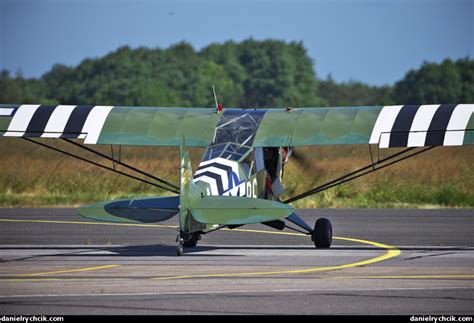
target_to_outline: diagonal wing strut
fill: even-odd
[[[330,181],[324,184],[297,195],[282,202],[283,203],[291,203],[304,198],[321,192],[328,189],[342,184],[377,171],[394,164],[415,156],[432,149],[435,146],[431,146],[417,151],[412,153],[409,153],[416,148],[408,148],[400,152],[391,155],[385,158],[375,161],[374,162],[372,158],[372,163],[357,170],[352,172]]]
[[[178,187],[160,178],[147,173],[114,158],[110,157],[92,149],[83,146],[67,139],[64,140],[69,143],[84,149],[87,151],[97,154],[99,156],[109,160],[113,162],[113,167],[109,167],[83,157],[61,149],[26,137],[22,137],[24,140],[66,155],[88,163],[93,165],[113,172],[138,181],[154,186],[173,193],[179,194]],[[121,165],[128,169],[141,174],[161,183],[162,184],[155,183],[145,179],[120,171],[115,168],[116,165]],[[165,187],[163,184],[169,185]]]

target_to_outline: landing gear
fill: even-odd
[[[200,233],[197,232],[193,233],[184,235],[183,247],[190,248],[196,247],[197,244],[201,237]]]
[[[326,249],[330,247],[332,242],[332,227],[331,222],[325,218],[321,218],[316,221],[314,229],[312,235],[312,239],[316,248],[321,249]]]
[[[201,238],[201,234],[198,232],[190,233],[186,233],[180,232],[180,233],[177,238],[178,245],[176,251],[177,255],[179,256],[183,255],[184,251],[184,248],[191,248],[196,247],[196,246],[198,242]]]

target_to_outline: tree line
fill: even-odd
[[[316,74],[312,60],[302,42],[286,42],[275,40],[260,41],[248,39],[239,43],[231,41],[220,44],[212,44],[197,52],[189,43],[182,42],[165,49],[157,48],[152,49],[143,47],[132,49],[125,45],[101,58],[86,59],[75,67],[56,64],[40,78],[25,78],[19,73],[13,77],[8,70],[0,70],[0,103],[75,104],[196,107],[213,106],[212,83],[218,90],[219,101],[228,107],[346,106],[352,105],[428,104],[433,103],[474,103],[474,60],[465,58],[454,61],[447,59],[440,63],[423,63],[421,67],[407,72],[403,79],[390,86],[372,86],[356,81],[337,83],[329,76],[321,80]]]

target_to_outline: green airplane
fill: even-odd
[[[295,201],[389,166],[438,146],[462,146],[474,143],[474,104],[412,105],[316,108],[234,109],[222,109],[221,104],[213,108],[184,108],[60,105],[14,105],[2,104],[0,108],[0,136],[20,138],[110,170],[120,174],[171,191],[172,196],[110,201],[80,207],[77,212],[83,217],[103,221],[134,223],[147,223],[164,221],[178,214],[179,219],[177,255],[183,254],[184,248],[195,248],[202,235],[224,228],[232,229],[247,224],[262,223],[278,230],[287,228],[310,235],[316,248],[329,248],[332,242],[332,226],[329,220],[321,217],[312,228],[301,219],[290,204]],[[306,145],[366,145],[379,148],[406,147],[383,159],[375,158],[370,148],[372,162],[366,166],[289,199],[281,201],[283,191],[282,176],[284,167],[291,156],[299,158],[293,148]],[[180,146],[180,184],[176,185],[125,163],[120,159],[120,149],[122,145]],[[96,154],[112,162],[112,168],[51,145],[43,138],[60,139],[71,145]],[[196,171],[192,171],[188,147],[206,147],[205,152]],[[109,156],[95,150],[90,145],[115,145],[120,148]],[[117,165],[130,169],[135,175],[117,169]]]

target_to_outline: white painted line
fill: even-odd
[[[369,142],[371,144],[375,144],[379,143],[380,137],[382,133],[390,133],[392,129],[393,125],[398,114],[403,106],[402,104],[397,106],[384,106],[378,116],[373,128],[371,136]]]
[[[10,116],[14,109],[12,108],[0,108],[0,116]]]
[[[91,111],[88,116],[85,122],[81,132],[87,134],[84,143],[87,144],[96,144],[101,132],[103,126],[106,120],[109,113],[113,108],[113,106],[95,106]]]
[[[70,105],[58,105],[55,109],[51,115],[41,137],[46,138],[59,138],[62,134],[72,112],[76,106]]]
[[[348,288],[326,290],[316,289],[280,289],[258,290],[253,289],[251,290],[238,290],[198,291],[163,292],[139,293],[111,293],[65,294],[38,294],[0,295],[0,299],[16,298],[59,297],[107,297],[112,296],[118,297],[122,296],[126,297],[133,296],[161,296],[184,295],[197,295],[242,294],[254,294],[277,293],[315,293],[338,292],[351,292],[384,291],[394,291],[417,290],[474,290],[474,287],[459,287],[448,286],[444,287],[426,287],[388,288],[384,287],[374,288]]]
[[[466,127],[473,112],[474,114],[474,104],[459,104],[454,110],[452,114],[446,130],[446,132],[443,144],[445,146],[458,146],[463,145],[463,143]]]
[[[18,108],[16,113],[10,123],[8,130],[4,135],[6,137],[22,137],[24,134],[28,126],[31,119],[36,111],[41,105],[23,105]]]
[[[440,105],[423,105],[419,107],[419,108],[414,118],[409,134],[407,147],[424,147],[427,131],[434,115]]]
[[[216,179],[204,175],[196,179],[193,179],[193,183],[202,182],[206,183],[210,185],[211,193],[211,195],[215,196],[219,195]]]
[[[216,158],[201,162],[199,165],[200,168],[209,164],[215,163],[225,165],[231,167],[233,172],[237,174],[239,173],[238,168],[238,163],[234,161],[230,161],[226,159],[220,157]]]
[[[194,175],[194,177],[195,177],[200,174],[206,172],[210,172],[219,175],[222,181],[223,189],[224,191],[228,189],[229,187],[229,180],[227,172],[228,171],[212,166],[209,167],[197,170]],[[196,180],[199,179],[198,177]]]

